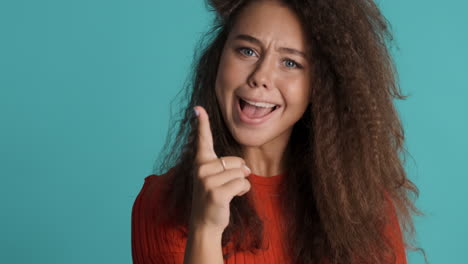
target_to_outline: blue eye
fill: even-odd
[[[243,54],[247,56],[251,56],[255,54],[253,50],[249,48],[244,47],[240,47],[242,48],[239,48],[239,51]]]
[[[302,69],[303,67],[303,66],[293,60],[285,58],[283,62],[287,68],[293,69],[297,68],[298,69]],[[238,51],[245,56],[250,57],[254,56],[256,55],[254,50],[250,48],[246,47],[241,47],[236,50]]]
[[[291,68],[301,68],[303,67],[294,61],[289,59],[288,59],[286,60],[285,61],[286,67]]]

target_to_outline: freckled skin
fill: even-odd
[[[305,57],[278,49],[282,47],[292,48],[308,54],[304,31],[299,20],[293,11],[275,1],[254,1],[242,10],[227,40],[222,53],[216,80],[216,95],[225,121],[234,138],[243,146],[245,161],[256,175],[271,176],[283,172],[283,153],[286,147],[294,125],[302,116],[310,102],[310,64]],[[264,99],[282,106],[273,113],[268,121],[259,125],[250,125],[240,121],[236,108],[236,95],[256,99]],[[235,38],[241,34],[251,36],[258,39],[261,43]]]

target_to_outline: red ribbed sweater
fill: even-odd
[[[160,201],[162,191],[168,184],[168,173],[159,176],[154,174],[146,177],[144,184],[134,203],[132,210],[132,226],[131,233],[133,262],[139,264],[147,263],[162,264],[183,264],[186,241],[180,230],[155,224],[154,218],[155,214],[164,214],[164,205]],[[226,260],[225,264],[233,264],[292,263],[286,253],[285,240],[280,237],[284,232],[284,220],[279,212],[279,185],[286,175],[282,174],[271,177],[265,177],[252,174],[248,178],[251,184],[251,191],[255,206],[264,223],[264,230],[265,240],[269,244],[266,249],[256,254],[248,252],[237,252]],[[392,210],[389,214],[391,224],[385,228],[385,235],[391,239],[397,257],[395,264],[407,264],[402,236],[393,205]]]

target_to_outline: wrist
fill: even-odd
[[[189,230],[188,238],[185,252],[184,261],[185,264],[206,263],[214,263],[219,264],[223,263],[222,246],[222,233],[217,229],[202,227],[195,228],[191,227]]]
[[[189,236],[196,236],[201,238],[205,238],[206,237],[211,239],[209,240],[217,240],[221,241],[223,230],[218,229],[220,228],[216,228],[205,226],[190,226],[189,229]]]

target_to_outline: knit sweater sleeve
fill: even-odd
[[[392,201],[390,200],[388,195],[386,195],[387,205],[387,215],[389,220],[387,224],[384,229],[384,234],[388,239],[394,252],[396,257],[395,262],[391,263],[400,264],[407,264],[404,240],[403,241],[403,236],[397,216],[395,207]]]
[[[164,206],[161,202],[161,190],[166,181],[157,175],[151,175],[146,177],[143,186],[135,200],[132,210],[131,223],[131,242],[133,263],[138,264],[150,264],[154,263],[169,264],[183,264],[185,246],[185,240],[180,232],[175,229],[170,229],[161,224],[156,224],[155,217],[159,214],[165,214]]]

